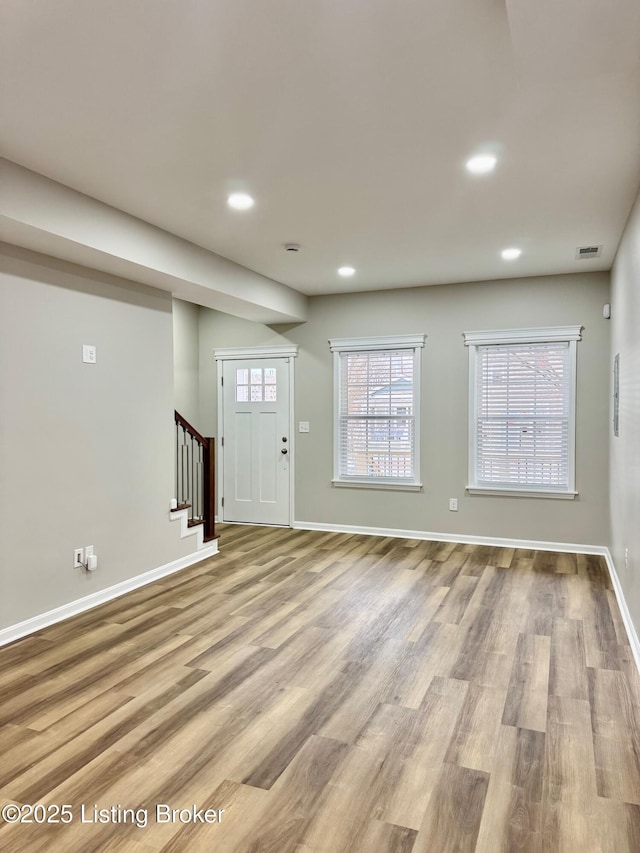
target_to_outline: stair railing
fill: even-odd
[[[204,540],[209,541],[216,538],[215,529],[215,438],[202,436],[179,412],[175,411],[175,446],[176,450],[175,471],[175,490],[178,510],[188,509],[189,527],[202,524],[204,528]]]

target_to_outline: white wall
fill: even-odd
[[[619,437],[614,437],[610,432],[611,551],[629,609],[638,633],[640,633],[640,195],[635,204],[620,244],[612,272],[612,333],[611,370],[614,354],[620,353],[620,420]],[[629,550],[625,565],[625,549]]]
[[[608,273],[579,274],[316,297],[310,298],[308,322],[283,332],[202,309],[200,319],[201,415],[206,432],[217,434],[214,347],[266,345],[288,340],[300,346],[296,366],[296,420],[309,420],[310,434],[296,434],[296,520],[593,545],[605,545],[609,538],[608,483],[609,364],[610,324],[602,318],[602,304],[610,299]],[[583,339],[578,345],[577,455],[577,501],[465,495],[467,468],[468,353],[462,338],[463,331],[582,323]],[[424,333],[428,335],[423,355],[422,479],[425,487],[421,493],[344,489],[331,487],[333,456],[333,376],[329,337]],[[459,512],[448,512],[448,497],[458,497]]]
[[[174,405],[176,410],[198,430],[200,421],[199,404],[199,306],[174,298],[172,307],[173,313],[174,386]]]
[[[172,326],[171,297],[167,294],[0,243],[0,629],[165,564],[195,550],[194,539],[180,540],[178,523],[168,522],[168,504],[174,492]],[[99,569],[90,576],[72,567],[74,548],[93,544],[99,559]],[[97,365],[82,364],[82,343],[97,345]]]

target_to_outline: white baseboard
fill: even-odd
[[[615,594],[634,659],[637,668],[640,674],[640,641],[630,613],[611,553],[607,547],[605,557],[614,589]]]
[[[29,634],[93,608],[164,577],[172,574],[218,553],[218,543],[216,540],[193,553],[124,581],[31,618],[12,626],[0,630],[0,647]]]
[[[370,527],[301,521],[294,521],[293,527],[297,529],[356,534],[407,539],[413,539],[453,543],[483,545],[534,550],[587,554],[607,556],[608,549],[604,546],[582,544],[513,539],[472,535],[453,534],[413,530]]]

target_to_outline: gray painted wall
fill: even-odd
[[[194,550],[193,539],[180,540],[178,523],[168,522],[168,506],[173,493],[173,389],[171,297],[167,294],[0,244],[0,627],[6,627],[169,562]],[[89,576],[72,567],[74,548],[93,544],[99,559],[99,569]],[[82,343],[97,345],[97,365],[82,364]]]
[[[585,544],[605,545],[609,538],[608,478],[609,376],[610,324],[602,318],[602,304],[610,299],[608,273],[580,274],[316,297],[310,298],[308,322],[283,332],[202,309],[200,315],[200,409],[205,431],[217,435],[215,368],[212,352],[215,347],[267,345],[287,340],[300,345],[296,365],[296,420],[309,420],[310,434],[296,434],[296,520],[305,521]],[[577,501],[466,495],[468,411],[468,354],[462,339],[463,331],[582,323],[583,339],[578,345],[577,451]],[[332,488],[331,483],[333,459],[333,370],[327,340],[332,337],[424,333],[428,336],[423,354],[422,493]],[[458,497],[459,512],[448,512],[448,497]]]
[[[614,354],[620,353],[620,422],[619,437],[611,436],[610,474],[611,478],[611,551],[629,609],[637,630],[640,634],[640,195],[635,204],[619,247],[612,273],[612,346],[611,371]],[[628,558],[625,566],[625,549],[628,549]]]
[[[199,408],[199,306],[174,298],[173,305],[174,396],[174,406],[177,411],[199,430],[200,417]]]

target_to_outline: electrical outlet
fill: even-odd
[[[74,562],[73,564],[74,568],[82,567],[85,561],[84,554],[84,549],[80,548],[74,550]]]
[[[449,501],[449,510],[452,511],[458,511],[458,502],[457,498],[450,498]]]

